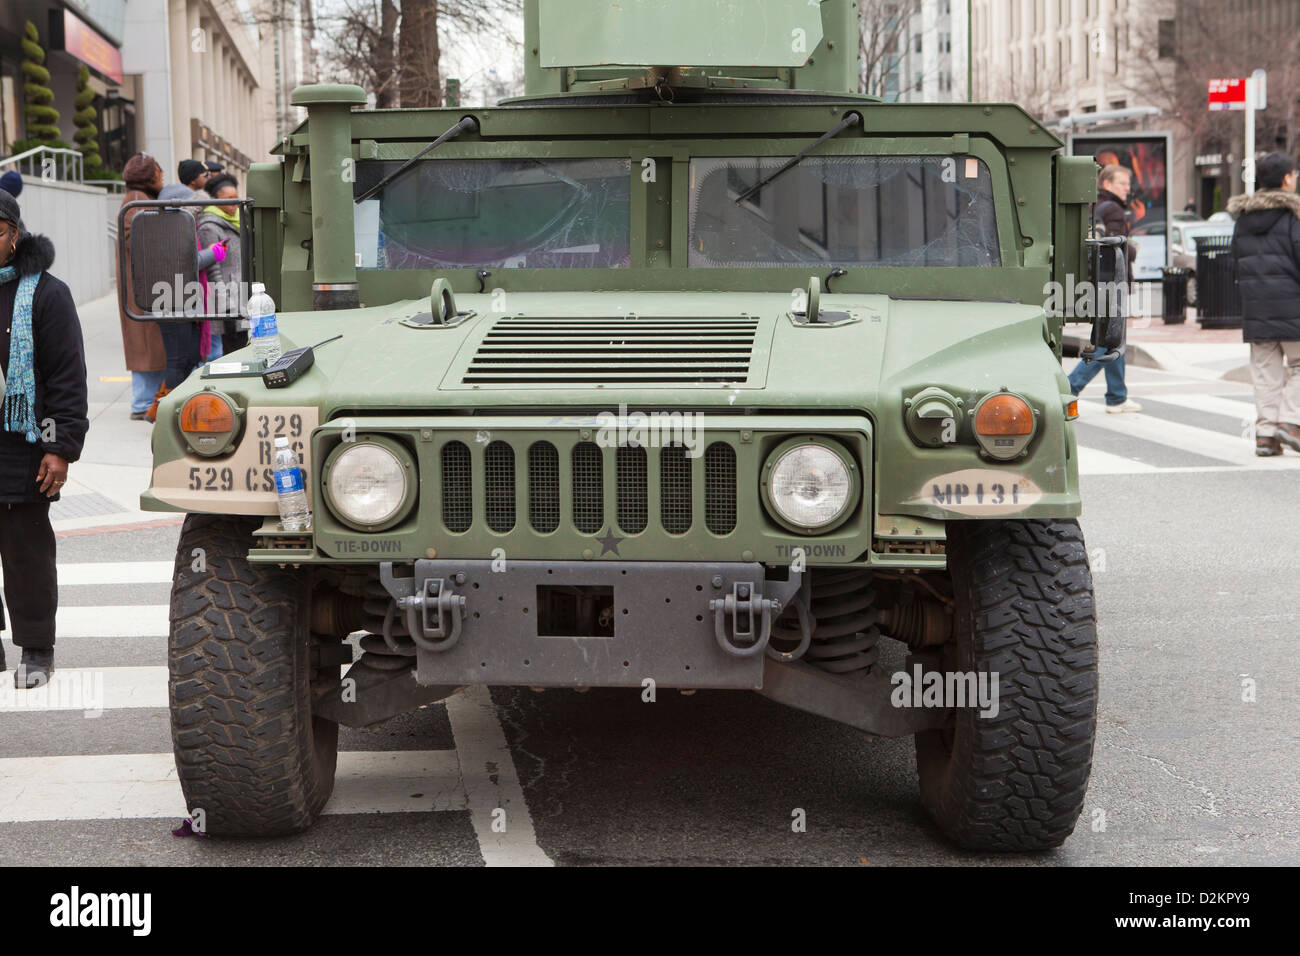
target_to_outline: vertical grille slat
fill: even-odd
[[[484,453],[485,514],[488,527],[495,532],[506,533],[514,528],[516,517],[515,484],[515,460],[513,447],[505,441],[497,440],[488,444]]]
[[[556,447],[548,441],[538,441],[531,445],[529,451],[529,517],[531,528],[540,533],[551,533],[559,527],[560,513],[559,457]]]
[[[603,463],[601,450],[595,443],[587,441],[574,445],[571,456],[573,497],[572,508],[574,526],[582,533],[595,534],[602,530],[604,523],[603,498]]]
[[[648,473],[646,448],[634,445],[622,445],[617,448],[616,461],[617,493],[617,522],[620,529],[627,534],[639,534],[645,530],[648,522]]]
[[[693,519],[692,510],[691,473],[692,461],[687,455],[687,450],[683,445],[673,444],[662,449],[660,456],[660,502],[661,522],[665,531],[671,534],[683,534],[690,530]]]
[[[442,508],[443,523],[448,530],[454,532],[464,532],[469,530],[472,520],[472,481],[470,453],[468,446],[458,440],[444,444],[441,454]]]
[[[705,450],[705,523],[709,531],[719,535],[731,534],[736,528],[736,457],[734,449],[726,443],[714,442]]]

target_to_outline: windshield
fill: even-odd
[[[689,266],[703,268],[746,268],[816,264],[822,266],[997,266],[1001,264],[990,174],[984,163],[973,157],[911,156],[810,157],[740,203],[739,197],[785,161],[784,157],[695,159],[690,162]]]
[[[630,159],[527,160],[434,160],[421,163],[356,208],[356,249],[362,269],[468,268],[627,268],[630,264]],[[358,164],[354,192],[356,197],[402,164],[398,161],[369,161]]]

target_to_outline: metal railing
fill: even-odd
[[[122,194],[125,192],[125,183],[121,180],[97,179],[84,179],[79,182],[84,185],[102,187],[107,193]]]
[[[83,175],[83,156],[77,149],[43,146],[39,146],[16,155],[0,159],[0,169],[12,165],[23,177],[52,178],[70,182],[81,182]],[[70,166],[74,174],[69,175]],[[53,173],[57,169],[59,176]]]

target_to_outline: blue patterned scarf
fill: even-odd
[[[24,435],[28,443],[35,443],[38,439],[34,412],[35,398],[33,332],[32,327],[32,305],[35,290],[41,276],[40,272],[19,278],[10,328],[11,336],[7,381],[4,388],[3,411],[3,430]],[[17,279],[17,270],[12,266],[0,267],[0,285]]]

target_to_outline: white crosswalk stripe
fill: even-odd
[[[1140,413],[1108,414],[1100,398],[1080,399],[1079,438],[1079,469],[1081,475],[1166,474],[1249,470],[1267,471],[1300,469],[1300,454],[1287,451],[1277,457],[1256,457],[1252,429],[1255,413],[1249,392],[1234,393],[1239,397],[1201,392],[1168,390],[1149,397],[1144,394],[1132,395],[1144,408]]]
[[[165,605],[103,605],[99,606],[60,606],[56,614],[56,639],[119,637],[164,638],[169,634],[169,607]]]
[[[177,778],[174,757],[169,753],[45,756],[0,759],[0,823],[63,820],[170,818],[178,821],[198,808],[186,808]],[[467,809],[468,800],[455,750],[347,752],[339,753],[334,794],[323,812],[330,814],[430,812]]]
[[[175,566],[171,560],[162,561],[74,563],[60,564],[58,570],[59,583],[64,586],[141,584],[154,583],[171,583]]]
[[[71,668],[57,667],[47,686],[31,690],[17,690],[11,681],[0,680],[0,712],[82,711],[87,717],[98,717],[105,711],[135,708],[168,708],[168,670],[162,666],[142,667],[115,666],[99,668]]]

